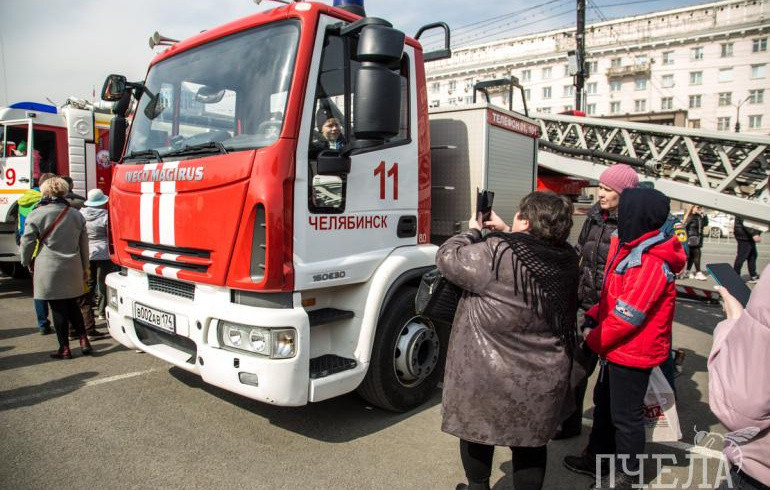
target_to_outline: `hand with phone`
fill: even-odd
[[[489,218],[482,223],[484,227],[494,231],[506,232],[510,232],[510,226],[504,222],[504,220],[497,215],[494,211],[491,211]]]
[[[735,299],[743,308],[748,302],[751,294],[751,290],[743,281],[730,264],[723,263],[706,264],[706,270],[714,279],[718,285],[726,289],[732,299]]]
[[[738,300],[724,287],[718,285],[714,288],[721,294],[723,301],[722,306],[728,320],[736,320],[742,315],[744,308]]]

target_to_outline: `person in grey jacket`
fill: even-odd
[[[59,359],[68,359],[72,358],[68,337],[68,327],[71,322],[80,338],[80,344],[83,354],[91,354],[91,347],[84,329],[83,319],[75,299],[83,294],[84,284],[88,277],[88,238],[84,219],[82,215],[69,207],[65,197],[69,189],[66,181],[58,177],[52,177],[44,182],[41,187],[42,198],[39,205],[27,216],[24,233],[20,242],[21,263],[33,272],[34,298],[47,300],[52,311],[53,321],[60,348],[50,356]],[[39,238],[45,239],[38,243]],[[32,263],[37,248],[37,254]]]
[[[512,449],[514,486],[518,489],[540,489],[545,475],[548,441],[552,438],[560,421],[561,408],[569,392],[570,355],[576,343],[578,259],[574,250],[566,241],[572,225],[572,205],[566,198],[552,193],[535,192],[522,199],[512,227],[508,227],[495,213],[485,225],[497,231],[482,238],[478,220],[471,218],[468,231],[448,239],[439,249],[436,258],[437,267],[446,279],[465,290],[457,308],[448,348],[443,389],[443,431],[460,438],[460,453],[468,484],[461,483],[457,488],[488,490],[494,446],[508,446]]]
[[[106,206],[109,199],[100,189],[92,189],[88,194],[88,198],[80,212],[85,218],[89,241],[90,277],[88,284],[91,298],[96,294],[96,305],[97,319],[104,319],[106,303],[106,289],[105,280],[106,276],[112,269],[112,264],[109,253],[108,240],[109,215]]]

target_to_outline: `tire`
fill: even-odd
[[[435,326],[426,319],[415,314],[414,305],[416,287],[408,286],[398,291],[384,308],[378,323],[373,344],[370,365],[364,380],[358,389],[359,395],[375,406],[394,412],[404,412],[415,408],[424,403],[434,395],[438,383],[442,378],[450,327],[445,325]],[[409,351],[417,362],[407,362],[407,353],[401,351]],[[420,373],[416,374],[418,366],[422,368]],[[399,369],[406,365],[408,369]]]
[[[722,234],[720,228],[716,227],[711,227],[709,231],[709,236],[712,238],[721,238]]]

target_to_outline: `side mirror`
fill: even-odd
[[[381,64],[367,63],[356,72],[354,84],[356,91],[354,95],[354,128],[356,139],[363,140],[371,139],[378,140],[388,139],[398,135],[400,128],[401,104],[401,77]]]
[[[384,25],[371,24],[362,28],[359,36],[356,60],[363,62],[372,62],[386,64],[391,64],[401,60],[403,53],[405,38],[405,33]]]
[[[217,103],[221,101],[226,93],[225,89],[218,90],[212,87],[206,86],[201,86],[196,93],[195,98],[196,101],[205,104],[213,103]]]
[[[349,156],[342,155],[339,151],[326,149],[320,152],[317,157],[316,168],[316,175],[322,175],[337,176],[350,173],[351,161]]]
[[[159,116],[165,109],[165,105],[161,97],[160,93],[152,95],[149,95],[150,99],[144,109],[144,114],[148,119],[152,120]]]
[[[109,153],[110,161],[115,162],[120,161],[125,144],[127,128],[128,125],[126,117],[116,116],[112,118],[110,125],[109,144]]]
[[[121,100],[126,92],[127,88],[127,80],[125,76],[112,74],[107,77],[104,83],[101,94],[102,100],[112,102]]]

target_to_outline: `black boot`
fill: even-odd
[[[461,483],[457,485],[455,490],[490,490],[489,481],[487,480],[480,483],[468,483],[470,484]]]

